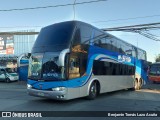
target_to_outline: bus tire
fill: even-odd
[[[7,77],[5,82],[8,83],[10,82],[10,79],[8,78]]]
[[[140,77],[139,83],[140,81],[139,85],[140,85],[139,89],[141,89],[144,84],[143,78],[142,80]]]
[[[134,82],[134,90],[139,90],[140,85],[138,79],[135,79]]]
[[[89,96],[88,94],[87,99],[92,100],[96,98],[98,94],[98,87],[96,82],[95,81],[93,82],[92,83],[89,89]]]

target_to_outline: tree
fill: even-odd
[[[155,59],[156,62],[160,62],[160,54],[158,54]]]

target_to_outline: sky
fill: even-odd
[[[14,9],[25,8],[49,6],[59,5],[66,4],[74,3],[75,0],[0,0],[0,28],[0,32],[30,29],[34,29],[39,30],[43,27],[52,24],[64,21],[77,20],[85,22],[91,24],[96,27],[101,29],[102,28],[108,28],[140,24],[146,24],[151,23],[160,22],[160,0],[110,0],[93,3],[80,5],[75,5],[75,19],[74,16],[73,6],[58,7],[54,8],[38,9],[34,10],[16,11],[1,11],[1,10]],[[160,54],[160,41],[154,41],[136,33],[126,32],[109,32],[119,38],[143,49],[147,52],[147,60],[152,62],[156,61],[155,60],[156,55]],[[160,30],[153,30],[148,32],[155,34],[160,37]],[[77,4],[79,2],[93,1],[94,0],[76,0]],[[136,17],[144,17],[144,18],[130,19],[127,18],[134,18]],[[128,20],[117,20],[119,19],[126,19]],[[153,16],[151,17],[145,17],[143,16]]]

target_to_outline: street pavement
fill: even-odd
[[[160,111],[160,84],[151,84],[145,85],[142,89],[137,91],[129,90],[123,90],[109,93],[103,94],[99,96],[94,100],[86,100],[85,98],[81,98],[67,101],[59,101],[42,98],[30,96],[27,93],[26,86],[26,82],[19,81],[19,82],[8,83],[0,82],[0,111],[108,111],[106,112],[113,111]],[[85,119],[89,120],[89,119],[93,120],[96,119],[101,120],[112,119],[116,119],[118,118],[111,117],[113,118],[103,117],[98,118],[92,117],[83,118],[81,117],[68,117],[62,118],[64,117],[58,117],[54,118],[48,117],[47,120],[52,120],[56,119],[60,120],[64,119],[67,120],[74,119],[78,120]],[[159,119],[156,117],[143,117],[143,119]],[[117,119],[132,119],[130,120],[135,119],[135,118],[120,117],[120,118]],[[21,118],[11,118],[14,119],[23,119]],[[136,120],[142,119],[142,117],[137,119],[137,116]],[[40,120],[44,118],[36,118]],[[35,118],[31,118],[35,120],[37,119]]]

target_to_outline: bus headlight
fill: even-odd
[[[67,89],[64,87],[55,87],[57,88],[52,88],[53,91],[65,91]]]
[[[27,89],[31,89],[33,87],[29,84],[27,84]]]

